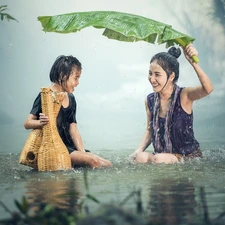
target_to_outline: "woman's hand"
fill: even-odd
[[[43,126],[47,124],[49,120],[47,116],[45,114],[41,113],[39,113],[39,119],[41,126]]]
[[[136,152],[136,151],[132,153],[129,157],[129,161],[134,162],[135,162],[136,156],[138,152]]]
[[[192,58],[192,56],[198,56],[198,51],[190,44],[188,45],[187,46],[183,48],[183,52],[186,58],[192,65],[195,64],[195,63]]]

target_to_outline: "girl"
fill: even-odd
[[[197,50],[192,45],[188,45],[183,50],[185,56],[194,69],[200,81],[200,86],[194,87],[188,87],[180,88],[176,83],[179,77],[179,63],[177,59],[181,53],[181,49],[173,47],[167,52],[162,52],[157,54],[151,59],[148,79],[152,87],[154,92],[148,95],[145,103],[147,116],[147,128],[141,141],[137,149],[130,157],[138,163],[146,163],[150,162],[171,164],[179,161],[184,157],[202,157],[198,141],[194,138],[193,123],[193,114],[192,110],[193,102],[210,94],[213,90],[213,86],[209,78],[197,63],[193,62],[191,57],[198,54]],[[153,153],[145,152],[146,148],[153,142],[154,151]]]
[[[78,130],[76,118],[76,103],[74,95],[72,94],[75,88],[79,83],[79,78],[80,80],[82,70],[82,66],[78,59],[72,56],[66,56],[62,55],[57,58],[52,67],[50,73],[50,80],[53,84],[49,88],[54,92],[65,92],[67,93],[64,98],[59,113],[57,117],[57,125],[58,131],[70,154],[71,161],[73,166],[88,166],[94,168],[107,167],[112,165],[110,161],[97,156],[84,149],[82,139]],[[40,92],[34,102],[33,106],[29,115],[24,124],[25,129],[40,129],[48,123],[48,117],[42,113],[41,104],[41,97]]]

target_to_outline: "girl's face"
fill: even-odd
[[[153,61],[150,65],[148,78],[152,86],[154,92],[158,92],[162,91],[162,90],[165,86],[167,82],[167,75],[165,71],[162,68],[157,62],[158,61]]]
[[[75,66],[74,66],[70,75],[68,79],[63,82],[62,85],[63,91],[70,93],[74,92],[75,87],[79,84],[79,81],[81,74],[82,71]],[[66,77],[67,76],[63,77],[66,78]]]

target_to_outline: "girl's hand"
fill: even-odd
[[[198,56],[198,51],[190,44],[188,45],[187,46],[183,48],[183,52],[186,58],[192,65],[195,64],[195,63],[192,58],[193,55]]]
[[[44,115],[46,114],[40,113],[39,114],[39,119],[41,126],[43,126],[47,124],[49,120],[47,116]]]

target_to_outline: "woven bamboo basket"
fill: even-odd
[[[56,93],[51,91],[50,88],[41,88],[42,112],[50,118],[48,124],[43,127],[43,129],[33,129],[27,139],[23,149],[21,153],[19,163],[32,167],[41,171],[53,171],[60,170],[71,169],[71,162],[70,157],[68,151],[61,138],[58,132],[56,124],[56,119],[61,106],[64,95],[64,93]]]
[[[54,104],[59,104],[56,99],[53,102],[52,91],[48,88],[41,88],[41,92],[42,110],[43,113],[48,116],[49,120],[49,122],[42,128],[43,132],[43,136],[42,141],[40,148],[38,152],[38,170],[41,171],[51,171],[64,170],[71,169],[71,161],[69,153],[60,136],[57,129],[56,122],[56,115],[54,112]]]
[[[27,139],[20,155],[19,163],[22,164],[29,166],[33,168],[38,169],[37,163],[38,151],[41,145],[43,133],[41,129],[33,129],[30,133]]]

